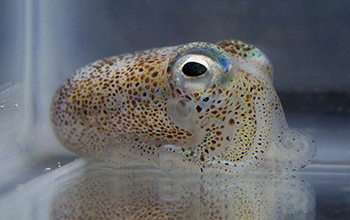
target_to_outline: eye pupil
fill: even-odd
[[[183,66],[182,71],[186,76],[194,77],[202,75],[207,71],[207,68],[203,65],[199,63],[195,62],[188,62]]]

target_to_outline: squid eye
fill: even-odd
[[[207,68],[203,65],[197,62],[187,62],[182,68],[182,72],[187,76],[191,77],[195,77],[200,76],[206,73],[207,72]]]
[[[202,91],[208,88],[218,75],[220,74],[221,70],[219,64],[214,60],[212,58],[205,55],[197,54],[187,54],[177,59],[174,63],[174,65],[172,68],[172,76],[175,81],[176,85],[181,87],[187,91]]]

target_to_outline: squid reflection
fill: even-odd
[[[313,219],[315,215],[315,194],[312,188],[305,180],[291,174],[251,173],[240,175],[212,175],[196,174],[139,170],[113,170],[96,168],[86,170],[77,177],[61,185],[54,199],[51,215],[53,219],[300,219]]]

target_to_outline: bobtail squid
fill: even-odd
[[[273,67],[266,55],[256,47],[238,40],[225,40],[216,44],[200,42],[189,43],[184,45],[160,48],[120,55],[97,61],[80,69],[59,88],[53,98],[51,109],[51,117],[54,133],[65,148],[80,155],[104,160],[116,166],[123,166],[129,161],[145,161],[163,170],[184,170],[208,172],[225,172],[240,173],[248,170],[265,169],[284,171],[295,170],[308,164],[316,153],[315,138],[290,129],[287,125],[281,103],[273,86]]]

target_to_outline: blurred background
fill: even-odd
[[[207,0],[199,1],[179,0],[175,1],[151,0],[136,1],[90,0],[1,0],[0,5],[0,122],[0,157],[2,166],[1,175],[9,176],[0,182],[0,194],[13,188],[13,184],[26,181],[40,174],[42,167],[49,167],[73,160],[74,156],[62,148],[53,136],[49,121],[49,107],[52,96],[58,86],[78,68],[99,59],[119,54],[158,47],[177,45],[197,41],[216,42],[227,39],[238,39],[255,45],[269,57],[274,67],[274,85],[281,99],[290,126],[315,136],[318,141],[318,155],[313,164],[350,165],[350,42],[350,1],[346,0],[331,1],[326,0],[292,1],[285,0],[245,1],[228,0],[214,1]]]
[[[275,83],[277,91],[344,91],[350,88],[349,60],[350,46],[349,42],[350,30],[350,2],[345,0],[333,1],[322,0],[298,1],[276,1],[272,0],[262,1],[188,1],[184,0],[172,1],[153,0],[149,1],[121,1],[103,0],[99,1],[87,0],[36,1],[4,0],[1,4],[0,24],[2,28],[1,37],[1,73],[0,84],[21,79],[24,73],[25,49],[32,49],[34,66],[45,65],[46,70],[55,70],[62,80],[79,67],[97,59],[123,53],[152,48],[182,44],[195,41],[215,42],[226,39],[239,39],[253,44],[262,49],[273,62],[276,74]],[[30,39],[32,45],[28,45]],[[38,71],[44,71],[41,67]]]

